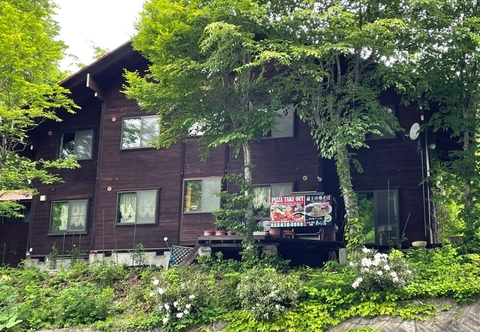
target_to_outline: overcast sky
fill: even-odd
[[[75,71],[79,69],[72,64],[77,62],[87,65],[94,61],[92,58],[94,53],[93,47],[96,46],[106,49],[113,50],[129,40],[134,32],[133,26],[138,18],[138,13],[141,11],[144,0],[54,0],[58,5],[56,21],[60,24],[61,30],[59,38],[65,42],[69,47],[66,53],[75,55],[79,60],[68,58],[62,62],[61,69]]]

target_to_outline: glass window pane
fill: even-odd
[[[220,197],[215,195],[221,191],[221,178],[215,178],[213,179],[203,179],[202,194],[202,212],[209,212],[220,209]]]
[[[278,183],[274,184],[271,184],[271,190],[272,196],[283,196],[290,195],[293,190],[293,183]]]
[[[140,136],[141,146],[143,147],[152,145],[148,143],[156,139],[159,135],[159,131],[158,116],[144,116],[146,117],[142,117],[141,122],[142,127],[141,130],[141,138]]]
[[[272,130],[271,135],[272,138],[290,137],[294,137],[294,115],[293,104],[290,104],[276,111],[277,115],[276,125],[274,129]]]
[[[254,214],[256,218],[264,218],[270,216],[270,190],[271,190],[270,186],[255,186],[253,189],[253,202]]]
[[[375,220],[375,204],[373,191],[368,193],[359,193],[357,197],[358,197],[358,205],[359,217],[360,221],[364,226],[362,232],[365,237],[365,243],[376,243]]]
[[[87,205],[87,200],[82,200],[80,201],[69,201],[69,225],[68,230],[86,230]]]
[[[68,202],[53,202],[52,207],[52,213],[51,230],[54,231],[65,231],[67,230],[68,222]]]
[[[184,197],[184,212],[198,212],[202,211],[202,180],[189,180],[185,182]]]
[[[60,142],[60,151],[59,156],[62,158],[66,158],[75,153],[75,133],[73,132],[71,133],[65,133],[61,135]]]
[[[141,118],[129,118],[127,119],[123,119],[122,142],[122,148],[124,149],[140,147],[140,140],[141,122]]]
[[[155,223],[156,210],[157,200],[157,190],[151,190],[149,191],[141,191],[137,192],[137,217],[136,219],[137,223]]]
[[[136,193],[119,193],[118,214],[118,223],[134,223],[136,216]]]
[[[77,160],[82,160],[91,159],[92,157],[93,130],[87,130],[83,131],[79,131],[75,133],[75,153],[77,156]]]
[[[398,239],[397,233],[398,231],[398,190],[379,190],[375,192],[376,213],[377,225],[378,242],[383,245],[392,244],[396,244]]]

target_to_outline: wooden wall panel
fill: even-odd
[[[29,223],[0,223],[0,265],[16,267],[25,257],[25,254],[28,249],[27,244],[27,236],[29,227]]]
[[[118,91],[121,87],[117,87],[108,92],[102,122],[103,127],[102,154],[98,184],[97,208],[94,250],[123,250],[132,249],[135,243],[141,243],[147,248],[167,248],[163,238],[168,236],[170,245],[177,243],[179,220],[179,195],[181,155],[181,144],[175,144],[167,149],[144,148],[138,149],[121,150],[122,118],[139,115],[149,115],[139,109],[135,101],[128,100]],[[158,221],[157,225],[115,225],[117,198],[118,191],[156,189],[160,191]]]
[[[60,122],[47,121],[36,129],[32,134],[34,150],[38,159],[42,158],[49,160],[56,158],[59,144],[60,136],[63,132],[87,129],[94,129],[92,160],[80,160],[80,169],[62,170],[57,172],[64,182],[48,185],[36,184],[40,194],[46,197],[46,201],[40,202],[38,196],[33,198],[32,217],[30,225],[28,246],[33,248],[32,256],[44,256],[50,253],[54,245],[59,249],[59,254],[67,254],[74,244],[81,250],[90,251],[90,239],[89,235],[92,229],[97,166],[100,129],[101,103],[97,98],[91,98],[78,105],[82,108],[77,110],[75,115],[60,110],[58,115],[64,120]],[[87,220],[87,235],[48,235],[49,231],[51,205],[54,200],[89,199],[89,210]]]

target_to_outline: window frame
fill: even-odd
[[[95,129],[91,128],[89,129],[81,129],[68,131],[64,131],[59,133],[57,153],[58,158],[67,158],[71,155],[75,155],[77,156],[76,160],[79,161],[93,160],[94,152],[94,151]],[[75,138],[74,139],[74,152],[72,153],[67,154],[69,155],[64,155],[63,150],[64,152],[64,136],[67,134],[71,134],[73,133],[76,137],[76,134],[82,132],[91,132],[90,153],[90,154],[88,158],[77,158],[80,156],[76,153],[76,149]]]
[[[88,231],[88,223],[90,204],[90,199],[66,199],[62,200],[56,200],[51,202],[50,213],[49,235],[54,235],[68,233],[75,233],[86,234]],[[54,230],[52,229],[54,222],[53,217],[54,219],[54,205],[57,203],[68,203],[68,214],[66,223],[67,229],[62,229]],[[77,203],[83,202],[85,203],[84,208],[85,206],[84,224],[82,229],[74,229],[70,228],[72,215],[71,214],[71,202],[79,202]]]
[[[157,129],[157,133],[156,138],[160,133],[160,125],[159,123],[160,119],[160,115],[139,115],[135,116],[127,116],[122,118],[121,124],[121,128],[120,149],[123,150],[132,150],[143,149],[154,148],[154,146],[147,143],[151,141],[151,139],[142,143],[142,129],[142,123],[143,119],[150,118],[156,118]],[[139,145],[140,146],[136,146],[124,147],[125,121],[134,119],[140,119],[140,131],[138,135]]]
[[[122,190],[117,192],[116,199],[115,226],[121,226],[157,225],[159,224],[160,206],[160,189],[139,189],[137,190]],[[137,214],[138,208],[138,194],[146,192],[155,192],[156,197],[154,201],[155,203],[155,209],[153,218],[153,222],[142,222],[137,220],[138,212]],[[136,203],[134,214],[135,212],[135,221],[131,222],[121,222],[120,199],[121,195],[125,194],[136,194],[135,201],[135,205]]]
[[[295,118],[294,103],[289,103],[278,109],[274,111],[277,115],[276,117],[276,123],[274,127],[269,132],[266,136],[262,137],[262,139],[272,139],[287,138],[291,138],[295,137]],[[280,124],[284,128],[287,123],[288,127],[288,133],[284,133],[277,130]],[[287,115],[284,114],[284,111],[287,111]],[[277,120],[282,119],[279,121]]]
[[[222,177],[213,176],[213,177],[190,178],[186,178],[183,180],[182,201],[182,213],[185,215],[195,214],[210,213],[221,208],[221,201],[220,197],[215,195],[215,193],[209,192],[207,197],[203,197],[204,184],[203,180],[209,180],[214,181],[219,183],[215,184],[217,191],[215,192],[220,192],[222,189]],[[200,198],[201,200],[200,205],[200,209],[191,210],[187,210],[187,182],[192,182],[195,181],[202,181],[202,194]],[[213,198],[216,200],[215,204],[211,204],[211,206],[216,205],[206,211],[202,210],[202,203],[209,198]]]
[[[373,242],[365,242],[366,244],[385,245],[397,245],[401,243],[400,235],[400,222],[401,218],[400,213],[400,188],[386,188],[382,189],[364,189],[355,191],[357,195],[366,194],[373,194],[374,231],[375,241]],[[377,196],[382,193],[388,195],[387,199],[393,199],[393,207],[383,207],[387,210],[387,214],[390,215],[390,209],[394,210],[393,223],[388,220],[387,230],[381,230],[385,223],[379,222],[379,210],[381,206],[379,204],[380,197]],[[385,232],[389,232],[387,238],[381,239]],[[393,193],[393,197],[390,198],[390,192]],[[388,225],[392,226],[388,230]],[[363,233],[366,230],[362,230]]]
[[[392,134],[388,132],[381,128],[379,128],[379,131],[383,134],[381,135],[372,133],[368,133],[366,137],[366,140],[370,141],[389,140],[395,139],[397,138],[397,134],[394,130],[394,133]],[[381,107],[385,109],[387,108],[391,110],[394,117],[398,119],[397,109],[397,105],[393,103],[383,103],[382,102]]]
[[[281,185],[290,186],[290,193],[286,193],[285,195],[291,195],[291,193],[295,191],[295,181],[288,181],[286,182],[276,182],[257,184],[253,184],[254,191],[255,193],[255,188],[265,187],[269,187],[270,188],[269,192],[269,196],[267,202],[269,206],[270,204],[270,199],[272,196],[272,186],[278,185],[279,186]],[[255,215],[256,220],[270,219],[270,208],[268,208],[268,214],[265,216]],[[254,209],[254,214],[255,212],[255,207]],[[253,199],[255,200],[255,196]]]

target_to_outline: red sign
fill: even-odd
[[[317,194],[311,194],[307,195],[275,196],[270,198],[270,227],[295,227],[318,226],[327,226],[332,225],[332,211],[331,196],[329,195]]]
[[[270,223],[271,227],[301,227],[306,226],[305,221],[304,207],[305,203],[305,196],[278,196],[276,197],[271,197],[270,202]]]

